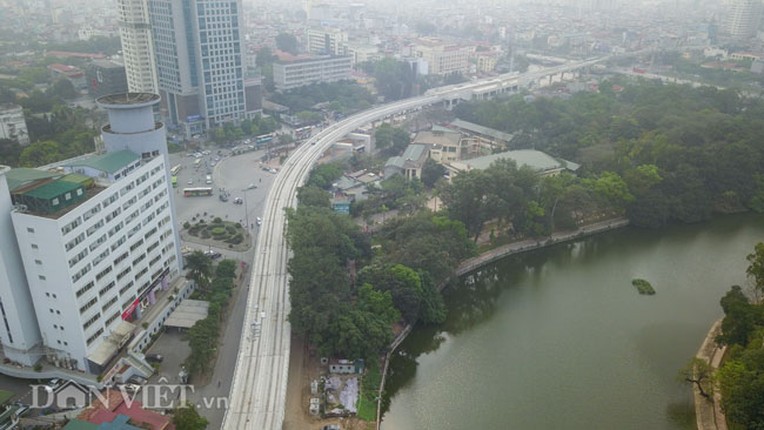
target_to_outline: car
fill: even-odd
[[[262,223],[262,219],[259,217],[257,217],[256,219],[256,223],[259,227]]]
[[[188,185],[192,185],[194,183],[193,178],[192,178],[188,180],[187,183]]]
[[[246,189],[248,190],[257,188],[257,185],[254,183],[250,183],[247,187]]]
[[[239,204],[237,205],[243,204],[243,199],[239,197],[235,197],[233,201],[234,204]]]
[[[204,252],[205,253],[203,254],[212,259],[216,259],[222,257],[222,255],[220,252],[211,250],[208,250]]]
[[[322,430],[340,430],[340,426],[337,424],[330,424],[322,427]]]
[[[161,363],[163,360],[163,356],[160,354],[154,353],[150,353],[152,354],[146,354],[145,357],[147,362],[154,363]]]

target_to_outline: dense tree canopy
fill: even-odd
[[[713,212],[733,212],[747,209],[764,210],[764,182],[761,177],[764,164],[764,146],[759,144],[764,128],[764,100],[742,97],[733,90],[720,90],[710,87],[696,88],[651,82],[615,80],[602,82],[599,93],[584,92],[575,94],[567,100],[542,97],[529,101],[519,96],[507,99],[465,103],[456,106],[455,111],[460,118],[513,134],[510,148],[533,148],[584,164],[580,174],[585,180],[583,184],[594,192],[600,204],[609,204],[616,209],[624,209],[634,224],[655,227],[671,221],[696,222],[709,218]],[[620,93],[610,90],[615,83],[624,88]]]
[[[716,341],[729,346],[723,363],[716,376],[722,396],[722,407],[725,412],[730,428],[764,429],[764,373],[764,309],[761,304],[753,304],[739,286],[733,286],[720,301],[725,315],[722,324],[722,333]],[[758,242],[753,253],[748,256],[749,266],[746,272],[752,279],[757,289],[757,272],[764,262],[764,244]]]

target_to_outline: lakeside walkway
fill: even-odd
[[[590,224],[583,226],[576,230],[557,232],[546,238],[528,239],[522,241],[514,242],[487,251],[476,257],[463,261],[455,272],[455,276],[461,276],[487,264],[491,263],[512,254],[529,251],[581,238],[595,234],[625,227],[630,223],[627,218],[616,218],[608,220]]]
[[[458,277],[510,255],[534,250],[612,230],[629,226],[629,221],[625,218],[615,218],[586,225],[572,231],[557,232],[546,238],[530,239],[514,242],[486,251],[478,256],[463,261],[455,271],[454,276]],[[381,405],[389,363],[393,353],[413,329],[413,325],[409,324],[404,329],[393,341],[388,352],[385,356],[380,385],[378,392],[376,430],[380,430],[382,418]],[[446,280],[437,289],[442,290],[448,283]]]
[[[713,394],[713,402],[701,396],[699,389],[693,385],[693,391],[696,419],[696,425],[698,430],[728,430],[725,416],[721,408],[721,395],[718,387],[715,387]],[[715,373],[718,369],[726,350],[725,346],[719,346],[714,339],[721,333],[721,327],[722,319],[718,319],[712,326],[696,355],[696,357],[710,364]]]

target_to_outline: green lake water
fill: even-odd
[[[722,315],[719,300],[732,284],[745,285],[746,254],[751,253],[756,242],[764,240],[764,217],[747,214],[724,217],[707,223],[677,226],[658,230],[625,229],[505,259],[459,280],[446,291],[450,319],[440,327],[418,327],[402,346],[392,363],[387,387],[392,399],[382,425],[383,430],[451,429],[683,429],[694,423],[689,387],[676,381],[677,372],[697,351],[711,324]],[[658,294],[642,297],[631,284],[632,278],[643,278],[650,281]]]

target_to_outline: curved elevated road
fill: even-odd
[[[287,320],[289,308],[287,263],[289,256],[285,235],[286,223],[284,208],[296,206],[296,191],[305,181],[314,163],[329,146],[348,133],[368,123],[408,110],[416,109],[465,94],[473,88],[503,80],[514,80],[521,84],[553,74],[570,71],[605,61],[611,57],[603,57],[554,67],[522,75],[505,75],[491,79],[435,89],[428,95],[392,103],[351,116],[326,128],[295,150],[280,171],[267,197],[261,232],[257,241],[252,277],[248,292],[247,307],[227,410],[222,428],[233,430],[256,429],[281,429],[284,415],[290,348],[290,326]]]

